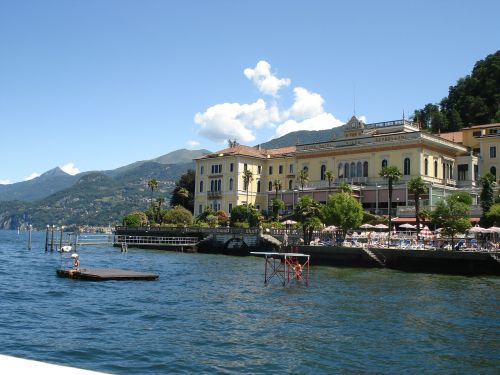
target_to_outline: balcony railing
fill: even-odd
[[[403,217],[415,217],[415,207],[410,205],[407,206],[398,206],[396,212],[396,216]],[[482,216],[482,209],[480,205],[472,205],[469,212],[471,217],[478,217]],[[431,206],[427,204],[420,204],[420,211],[425,210],[430,211],[434,210],[436,206],[434,205]],[[387,212],[387,209],[384,210]]]
[[[208,191],[207,194],[207,198],[210,199],[218,199],[222,198],[222,194],[221,191]]]

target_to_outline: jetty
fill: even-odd
[[[119,269],[84,268],[78,269],[57,269],[56,271],[58,276],[62,277],[85,280],[95,281],[118,280],[156,280],[159,278],[159,274],[141,272]]]

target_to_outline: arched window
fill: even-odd
[[[490,173],[496,178],[496,167],[494,166],[493,165],[490,169]]]
[[[259,181],[261,180],[257,181],[257,192],[261,192],[261,181]]]
[[[233,189],[233,178],[230,178],[229,183],[229,190],[232,191]]]
[[[404,159],[404,175],[409,175],[411,174],[410,163],[410,157],[409,159],[408,157]]]
[[[320,174],[320,180],[324,181],[326,177],[325,178],[326,169],[326,165],[321,165]]]
[[[344,178],[349,178],[350,174],[349,173],[349,163],[345,163],[344,166]]]
[[[343,163],[339,163],[338,166],[338,174],[337,172],[338,178],[343,178],[344,176],[344,168]]]
[[[368,167],[369,165],[367,161],[366,160],[363,164],[363,177],[368,177]]]
[[[356,177],[356,164],[353,162],[351,162],[350,167],[350,177]]]
[[[249,190],[248,189],[248,183],[244,178],[243,181],[243,186],[245,191]]]
[[[304,172],[309,172],[308,166],[304,166],[303,169]]]
[[[382,168],[386,168],[388,164],[388,162],[385,158],[382,162]]]
[[[428,175],[428,160],[426,157],[424,160],[424,175]]]
[[[362,163],[359,161],[358,160],[356,167],[357,171],[356,172],[357,177],[362,177],[363,175]]]
[[[201,192],[203,192],[203,181],[200,181],[199,190]]]
[[[436,159],[434,162],[434,177],[437,178],[438,176],[438,162]]]
[[[288,187],[289,190],[292,190],[293,180],[289,180]]]
[[[214,188],[215,182],[215,180],[211,180],[211,186],[210,191],[215,191],[215,189],[216,185]]]
[[[273,190],[273,186],[271,180],[268,185],[268,190],[271,191]]]

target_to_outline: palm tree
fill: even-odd
[[[153,192],[158,186],[158,182],[155,178],[151,178],[153,179],[148,180],[147,185],[148,187],[151,191],[151,206],[153,206]]]
[[[247,208],[249,205],[249,188],[250,184],[253,180],[253,172],[248,169],[246,169],[243,173],[243,180],[246,192],[247,200]]]
[[[329,170],[325,172],[325,176],[328,182],[328,187],[329,195],[331,192],[331,185],[334,178],[334,175],[332,171]]]
[[[419,176],[411,179],[408,183],[408,191],[414,195],[415,207],[415,214],[417,229],[417,235],[420,228],[420,201],[421,195],[428,193],[428,188],[423,179]]]
[[[249,216],[250,214],[249,209],[250,205],[249,200],[249,188],[250,184],[253,180],[253,173],[249,169],[245,169],[243,173],[243,179],[246,190],[247,202],[247,220],[249,223]]]
[[[282,188],[282,185],[280,180],[276,179],[273,183],[273,187],[275,188],[276,193],[275,197],[278,198],[278,194],[279,190],[283,189]]]
[[[156,218],[156,222],[159,224],[161,224],[161,207],[164,202],[165,202],[165,198],[161,197],[160,197],[156,199],[157,203],[157,207]]]
[[[298,177],[298,179],[301,185],[301,189],[303,192],[305,183],[309,182],[309,177],[307,169],[303,169],[299,172]]]
[[[389,221],[389,233],[388,237],[390,240],[392,221],[392,203],[393,183],[398,181],[403,176],[399,169],[395,166],[391,166],[387,167],[383,167],[379,174],[383,178],[388,180],[389,204],[388,208],[389,213],[388,217]]]

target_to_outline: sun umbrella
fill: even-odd
[[[363,223],[360,227],[360,228],[365,229],[373,228],[374,226],[370,224],[366,223],[364,225]]]
[[[433,235],[428,226],[424,226],[424,227],[419,233],[420,236],[425,238],[429,238],[433,236]]]
[[[327,227],[322,230],[324,232],[333,232],[337,230],[337,227],[333,225],[331,225]]]
[[[475,226],[473,227],[468,230],[470,234],[471,233],[483,233],[481,232],[485,229],[479,226]]]
[[[282,223],[282,224],[287,225],[292,225],[297,224],[297,222],[293,220],[287,219],[289,220],[287,220],[283,222]]]
[[[390,228],[386,225],[381,223],[376,225],[375,224],[374,228],[381,229],[386,229]]]
[[[400,228],[411,229],[416,229],[416,226],[408,223],[404,223],[406,224],[403,224],[399,226]]]

